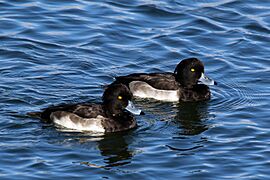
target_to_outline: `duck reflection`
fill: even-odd
[[[86,165],[90,167],[100,168],[109,169],[113,167],[122,166],[130,163],[134,154],[136,154],[131,150],[130,150],[128,146],[129,146],[126,139],[128,139],[128,135],[129,131],[127,132],[122,132],[107,134],[103,136],[99,137],[94,140],[97,144],[97,146],[102,156],[103,160],[102,164],[104,164],[104,165],[100,165],[88,161],[81,162],[80,164]],[[81,138],[80,143],[81,143],[89,141],[89,138],[88,140],[84,139],[83,141]]]
[[[103,138],[103,139],[98,142],[98,147],[100,151],[100,153],[104,158],[104,163],[108,164],[105,166],[107,167],[121,166],[127,164],[129,164],[130,163],[134,153],[133,152],[133,151],[129,149],[128,144],[125,138],[127,138],[126,133],[122,133],[124,132],[115,134],[107,135]]]
[[[180,103],[177,105],[178,111],[176,116],[175,119],[177,122],[180,122],[182,130],[179,134],[186,135],[197,135],[203,132],[208,129],[208,126],[206,122],[210,117],[210,115],[208,111],[208,107],[207,102],[201,102],[197,103],[193,102],[195,103]]]

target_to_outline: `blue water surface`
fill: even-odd
[[[75,0],[0,0],[0,158],[0,179],[54,179],[58,178],[73,179],[208,179],[270,179],[270,113],[269,109],[270,91],[270,0],[247,0],[243,1],[233,0],[132,0],[105,0],[97,1]],[[189,57],[197,57],[204,62],[207,75],[218,82],[218,86],[211,87],[212,97],[211,101],[196,103],[168,103],[145,99],[135,99],[135,104],[145,111],[146,115],[137,117],[139,127],[131,131],[100,136],[89,133],[64,132],[29,116],[25,113],[36,111],[54,104],[90,101],[100,103],[103,90],[103,86],[112,82],[115,76],[138,72],[172,72],[179,61]]]

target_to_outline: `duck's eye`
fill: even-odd
[[[195,72],[195,69],[193,68],[190,69],[191,72]]]
[[[116,97],[120,100],[122,100],[124,98],[121,96]]]

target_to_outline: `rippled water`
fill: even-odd
[[[66,0],[56,1],[34,0],[14,1],[0,0],[0,134],[1,140],[0,157],[0,179],[54,179],[59,177],[85,179],[174,179],[178,178],[193,179],[269,179],[270,158],[270,125],[269,121],[270,79],[270,1],[266,0],[256,1],[216,0],[189,1],[171,0],[164,1],[146,0],[122,1],[105,0],[96,2],[79,0]],[[167,103],[149,100],[135,100],[136,105],[145,110],[146,115],[137,117],[139,127],[135,130],[103,136],[59,131],[53,127],[26,116],[28,111],[36,111],[47,106],[64,102],[81,102],[86,101],[99,102],[103,91],[102,86],[112,82],[115,75],[124,75],[135,72],[152,72],[173,71],[178,61],[188,57],[198,57],[204,62],[207,74],[218,82],[218,86],[211,88],[212,98],[209,102],[193,103]]]

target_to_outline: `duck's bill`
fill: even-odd
[[[213,85],[218,85],[216,84],[218,83],[204,75],[204,73],[202,73],[200,79],[198,80],[198,84]]]
[[[136,108],[132,102],[130,101],[128,101],[128,105],[125,109],[135,115],[142,115],[143,113],[140,109]]]

